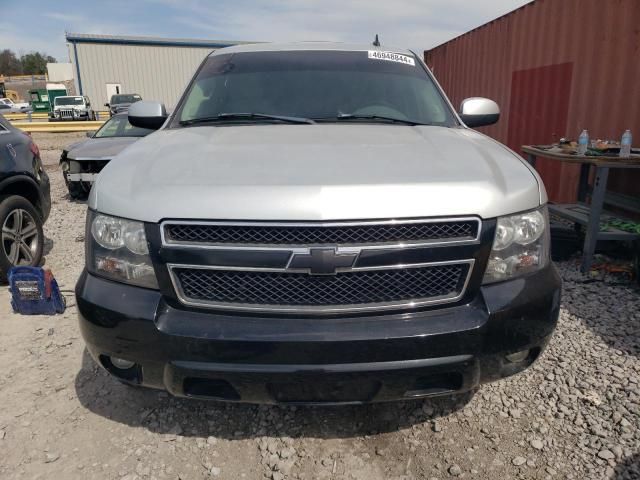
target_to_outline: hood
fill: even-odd
[[[120,155],[103,170],[91,192],[89,206],[105,213],[143,221],[157,222],[163,219],[272,220],[343,220],[472,215],[488,218],[533,208],[547,200],[537,176],[520,157],[486,136],[465,128],[358,124],[207,126],[162,130],[145,137]]]
[[[88,139],[90,138],[84,138],[84,139],[77,141],[66,146],[64,149],[67,153],[85,143],[90,140]]]
[[[111,159],[127,147],[139,140],[139,137],[110,137],[108,138],[90,138],[84,141],[73,144],[68,147],[68,151],[67,158],[74,160],[75,159]]]

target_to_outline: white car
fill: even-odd
[[[0,101],[0,113],[25,113],[32,110],[32,108],[29,104],[25,102],[15,103],[11,99],[7,98],[2,98]]]
[[[49,114],[49,121],[80,120],[95,120],[96,118],[95,112],[92,110],[89,98],[85,96],[57,96],[53,102],[53,110]]]

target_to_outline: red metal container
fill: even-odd
[[[424,58],[455,105],[465,98],[479,95],[493,99],[501,106],[502,116],[498,124],[480,130],[519,152],[522,144],[548,144],[562,137],[576,139],[583,129],[588,129],[592,139],[619,139],[627,128],[635,134],[634,145],[640,144],[640,0],[535,0],[527,5],[426,52]],[[550,199],[559,202],[575,201],[579,169],[575,166],[540,160],[538,169],[544,180]],[[608,188],[623,194],[639,196],[640,192],[640,172],[611,170]]]

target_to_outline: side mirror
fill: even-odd
[[[500,119],[500,109],[496,102],[487,98],[475,97],[464,99],[460,109],[460,115],[461,119],[467,126],[471,128],[495,124]]]
[[[108,108],[110,107],[110,104],[109,103],[105,103],[104,106]]]
[[[86,137],[91,138],[93,138],[96,132],[97,131],[87,131],[86,133]]]
[[[168,116],[165,105],[158,102],[150,101],[140,101],[134,103],[129,107],[128,114],[128,119],[130,124],[137,127],[155,130],[159,129],[164,123]]]

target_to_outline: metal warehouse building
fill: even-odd
[[[112,94],[121,93],[138,93],[145,99],[163,101],[169,109],[174,106],[187,83],[204,58],[213,50],[246,42],[157,38],[147,37],[99,35],[66,33],[66,38],[75,78],[76,91],[80,94],[88,96],[97,110],[108,101]]]
[[[640,0],[535,0],[527,5],[426,52],[425,59],[452,100],[457,106],[465,97],[482,96],[492,98],[500,104],[502,116],[498,124],[481,130],[519,152],[521,144],[549,144],[563,137],[576,139],[582,129],[587,128],[592,138],[619,140],[625,129],[632,129],[635,145],[640,137],[640,63],[637,56],[640,51]],[[580,167],[540,159],[538,165],[551,199],[560,202],[574,201]],[[612,169],[607,188],[623,195],[637,197],[640,192],[640,173]]]

